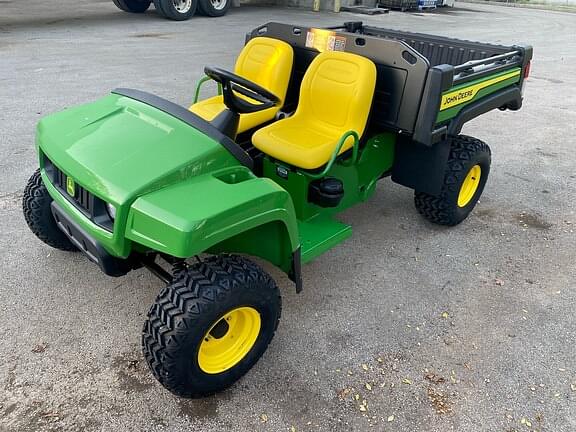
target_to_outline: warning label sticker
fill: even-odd
[[[332,31],[320,29],[312,29],[307,32],[306,41],[306,47],[315,49],[320,52],[329,51],[344,51],[346,46],[346,38],[342,36],[338,36]]]

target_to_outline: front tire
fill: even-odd
[[[220,391],[232,385],[252,367],[263,354],[272,339],[280,319],[281,301],[278,289],[272,278],[257,265],[246,258],[230,255],[221,255],[208,258],[203,262],[175,273],[173,282],[163,289],[150,309],[143,330],[142,344],[145,358],[153,374],[164,387],[176,395],[188,398],[203,397]]]
[[[451,137],[450,153],[446,168],[443,186],[438,196],[433,196],[423,192],[415,192],[414,201],[417,209],[427,220],[440,225],[453,226],[462,222],[470,213],[477,203],[483,191],[489,174],[491,161],[491,152],[489,146],[482,141],[475,138],[463,135]]]
[[[23,211],[24,217],[31,231],[44,243],[54,248],[65,251],[79,251],[58,227],[54,219],[51,209],[51,204],[53,200],[42,181],[40,171],[38,168],[30,178],[24,191],[23,198]]]
[[[156,9],[159,14],[169,19],[177,21],[183,21],[189,19],[195,14],[199,0],[153,0]]]
[[[136,13],[142,13],[146,11],[150,6],[153,0],[112,0],[115,5],[120,9],[127,12]]]
[[[219,17],[225,15],[229,9],[231,5],[231,0],[198,0],[198,12],[204,16],[213,17]]]

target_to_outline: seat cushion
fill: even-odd
[[[334,151],[341,134],[336,130],[331,133],[327,130],[321,130],[296,118],[287,118],[255,132],[253,136],[253,142],[258,149],[274,158],[285,162],[291,165],[305,169],[316,169],[326,164]],[[344,152],[354,144],[351,136],[343,146],[340,153]]]
[[[218,95],[198,102],[190,107],[190,111],[208,121],[211,121],[226,108],[224,104],[222,95]],[[265,110],[253,113],[241,114],[239,122],[238,133],[246,131],[273,120],[278,110],[276,107],[272,107]]]

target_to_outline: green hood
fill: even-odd
[[[240,163],[219,143],[187,124],[158,109],[132,99],[113,94],[95,102],[74,108],[46,117],[38,124],[37,143],[41,151],[59,168],[79,184],[105,201],[121,205],[143,194],[203,173]]]

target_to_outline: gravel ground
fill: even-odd
[[[576,123],[576,14],[464,4],[453,10],[431,13],[394,13],[373,17],[273,8],[239,8],[220,19],[195,18],[179,24],[159,18],[152,9],[142,17],[119,12],[109,1],[0,1],[0,215],[3,221],[0,233],[0,431],[290,431],[538,431],[567,432],[576,430],[576,291],[576,243],[574,127]],[[162,284],[142,270],[120,279],[108,278],[81,256],[53,251],[35,239],[26,226],[19,206],[25,182],[37,165],[33,144],[35,123],[42,115],[97,98],[118,86],[140,88],[187,105],[205,63],[230,67],[248,29],[269,20],[320,25],[360,19],[382,26],[492,42],[534,44],[535,57],[521,112],[490,112],[467,125],[464,132],[487,141],[493,149],[492,174],[481,202],[466,223],[448,230],[423,221],[413,208],[411,191],[384,179],[370,202],[346,212],[340,219],[353,225],[355,236],[304,268],[305,291],[297,296],[290,281],[273,269],[284,297],[283,319],[272,345],[257,366],[231,390],[210,398],[193,401],[179,399],[166,392],[151,376],[141,355],[139,343],[142,321]],[[367,412],[358,409],[364,399]]]

